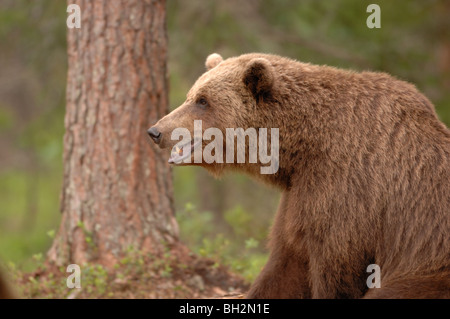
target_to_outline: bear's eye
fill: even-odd
[[[197,102],[197,103],[200,107],[205,108],[209,105],[208,104],[207,100],[203,97],[201,97]]]

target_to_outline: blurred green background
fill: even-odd
[[[315,64],[326,64],[358,70],[368,69],[386,72],[413,83],[433,101],[441,119],[450,125],[450,1],[440,0],[376,1],[381,8],[381,29],[368,29],[366,7],[375,1],[353,0],[316,1],[261,0],[229,1],[169,0],[167,4],[169,43],[170,104],[172,109],[182,103],[189,88],[203,71],[206,55],[218,51],[224,58],[250,52],[263,52],[279,54]],[[66,0],[0,0],[0,258],[26,268],[32,268],[31,257],[36,254],[45,253],[59,224],[59,197],[62,178],[62,139],[64,132],[65,88],[67,67],[66,48]],[[174,168],[176,209],[182,238],[196,253],[214,258],[240,272],[250,281],[266,260],[266,238],[279,198],[277,191],[263,186],[240,175],[230,175],[217,182],[200,168]]]

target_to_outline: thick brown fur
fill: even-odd
[[[209,127],[226,128],[280,128],[280,168],[275,175],[261,175],[257,164],[200,164],[217,176],[227,167],[243,171],[281,189],[282,199],[271,231],[269,260],[247,295],[251,298],[450,298],[450,131],[440,122],[430,101],[411,84],[398,80],[387,74],[370,72],[357,73],[326,66],[316,66],[273,55],[261,54],[248,54],[209,64],[212,68],[200,77],[189,92],[185,103],[154,125],[162,134],[161,147],[172,147],[176,141],[170,141],[170,132],[177,127],[193,128],[193,119],[203,120],[203,130]],[[368,289],[366,268],[371,263],[381,267],[381,288]],[[206,108],[197,107],[200,97],[209,101]]]

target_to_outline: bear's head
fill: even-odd
[[[256,163],[252,151],[257,152],[261,137],[261,128],[269,129],[265,135],[268,141],[264,146],[269,148],[266,154],[270,153],[270,131],[274,124],[274,118],[270,109],[270,104],[273,99],[277,75],[270,61],[262,55],[254,54],[249,54],[225,60],[218,54],[214,53],[208,56],[205,63],[206,71],[195,83],[189,91],[185,102],[172,112],[161,119],[149,129],[148,133],[154,142],[164,149],[169,147],[172,151],[168,163],[180,165],[199,165],[206,168],[216,175],[220,174],[224,167],[243,167],[247,171],[259,171],[260,166],[250,167],[249,162],[253,164],[261,163],[257,156]],[[252,140],[251,133],[256,133],[257,145],[250,145]],[[239,134],[243,135],[242,144],[234,140]],[[243,156],[236,154],[244,149],[248,149]],[[233,144],[230,139],[233,132]],[[205,154],[210,155],[208,159]]]

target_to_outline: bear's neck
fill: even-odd
[[[274,128],[279,128],[279,167],[277,173],[264,175],[252,166],[241,167],[255,177],[283,189],[288,189],[293,185],[293,180],[306,172],[312,176],[328,175],[326,170],[334,169],[341,164],[348,163],[357,151],[353,138],[360,133],[355,134],[352,112],[354,112],[353,107],[361,96],[354,88],[358,79],[356,74],[347,71],[326,67],[308,66],[309,73],[305,74],[299,71],[293,70],[285,76],[273,95],[260,102],[259,111],[265,113],[257,116],[266,122],[255,124],[261,127]],[[370,131],[370,127],[365,127],[364,130]],[[325,78],[323,68],[327,69]]]

